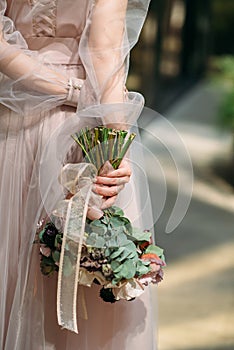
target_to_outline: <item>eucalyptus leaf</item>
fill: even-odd
[[[121,263],[116,260],[112,260],[114,261],[111,261],[111,265],[112,271],[117,270],[121,264]]]
[[[125,245],[129,242],[128,241],[126,234],[122,233],[121,233],[119,234],[118,234],[116,238],[117,242],[118,245],[121,246]]]
[[[124,214],[124,213],[122,209],[116,206],[112,206],[113,212],[114,210],[114,215],[119,216],[123,216]]]
[[[128,279],[133,278],[136,273],[136,264],[130,260],[128,260],[126,261],[120,265],[117,269],[113,270],[115,278],[116,279],[120,279],[118,280],[124,279]]]
[[[113,251],[109,248],[106,248],[104,254],[106,258],[110,256],[112,252]]]
[[[128,259],[133,259],[131,260],[137,261],[139,259],[138,256],[137,252],[136,251],[132,251],[128,256]]]
[[[94,220],[96,221],[91,222],[90,227],[92,230],[92,231],[101,235],[103,235],[107,232],[107,228],[105,224],[104,225],[101,221],[97,220]]]
[[[122,247],[119,247],[115,252],[111,254],[110,259],[116,259],[121,262],[125,260],[125,259],[129,259],[129,260],[133,259],[137,260],[138,258],[138,257],[134,243],[130,242],[128,242],[128,244]]]
[[[111,254],[110,259],[113,259],[111,260],[115,259],[123,253],[125,249],[125,247],[119,247],[115,252]]]
[[[59,245],[63,244],[62,243],[62,234],[57,234],[55,238],[55,242],[54,245],[56,249]]]
[[[128,218],[124,217],[120,217],[120,218],[124,225],[125,229],[127,232],[128,233],[132,233],[132,227],[131,223]]]
[[[152,253],[156,254],[161,258],[163,255],[164,257],[163,253],[163,249],[155,245],[149,245],[146,249],[144,253]]]
[[[89,246],[97,248],[104,248],[106,243],[105,239],[97,234],[96,232],[92,232],[87,238],[86,241],[86,245]]]
[[[149,241],[152,235],[152,233],[147,231],[142,231],[141,229],[137,228],[134,227],[131,234],[134,239],[138,241]]]
[[[151,271],[150,264],[149,262],[147,267],[144,263],[143,264],[141,260],[139,260],[136,267],[136,272],[138,276],[142,276],[142,275],[146,274]]]
[[[99,220],[106,225],[108,225],[109,221],[109,218],[105,216],[104,216]]]
[[[39,236],[39,240],[40,238],[41,243],[44,243],[43,239],[43,235],[44,235],[45,230],[44,228],[41,232],[40,230]]]
[[[60,252],[56,250],[52,252],[52,256],[54,261],[57,262],[59,262],[60,258]]]
[[[123,232],[121,228],[114,228],[116,229],[108,230],[106,237],[105,235],[106,242],[106,246],[111,248],[112,247],[118,247],[126,245],[128,241],[127,238],[127,236]]]
[[[114,228],[124,226],[124,222],[119,218],[121,217],[114,217],[116,216],[110,218],[110,225]]]
[[[117,238],[115,237],[111,237],[107,239],[106,242],[106,246],[110,248],[118,248],[119,246],[118,241],[117,243]]]

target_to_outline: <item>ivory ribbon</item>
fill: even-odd
[[[60,257],[58,277],[57,296],[57,315],[59,325],[66,329],[78,333],[77,318],[77,299],[81,252],[84,238],[86,217],[94,178],[97,174],[97,170],[94,165],[85,163],[78,164],[68,164],[63,167],[60,180],[62,186],[68,190],[73,196],[68,200],[63,200],[58,203],[57,207],[53,212],[54,221],[57,228],[62,229],[63,235],[63,240]]]

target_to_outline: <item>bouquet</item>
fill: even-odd
[[[94,283],[101,285],[100,296],[104,301],[112,303],[121,299],[131,300],[141,295],[147,285],[160,282],[163,277],[163,269],[165,265],[164,250],[152,243],[151,232],[133,227],[129,219],[125,217],[122,209],[113,206],[103,211],[103,216],[99,219],[94,220],[86,219],[79,264],[79,278],[77,282],[81,285],[90,286]],[[93,129],[86,129],[72,136],[76,143],[81,147],[85,161],[94,164],[99,174],[106,161],[116,170],[125,155],[136,134],[130,134],[127,138],[128,132],[121,130],[115,130],[103,127],[97,127]],[[49,218],[41,221],[38,230],[38,241],[40,245],[41,260],[40,265],[43,274],[49,276],[59,270],[61,250],[63,239],[63,231],[56,224],[56,218],[52,213]],[[77,251],[71,240],[64,245],[64,276],[71,276],[77,256]]]

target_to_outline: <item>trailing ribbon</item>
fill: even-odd
[[[63,167],[60,180],[63,187],[71,193],[72,197],[68,199],[59,202],[57,208],[52,212],[55,219],[55,225],[62,226],[63,238],[60,257],[58,277],[57,296],[57,314],[59,326],[78,333],[77,318],[77,297],[79,277],[81,252],[84,239],[86,217],[92,189],[93,180],[97,174],[97,170],[94,165],[85,163],[68,164]],[[98,195],[97,200],[102,200]],[[71,260],[71,252],[73,257]]]

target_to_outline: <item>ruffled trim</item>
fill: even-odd
[[[32,7],[32,16],[33,32],[34,36],[41,37],[39,36],[44,36],[55,37],[56,31],[56,27],[57,5],[57,0],[30,0],[30,3]]]

